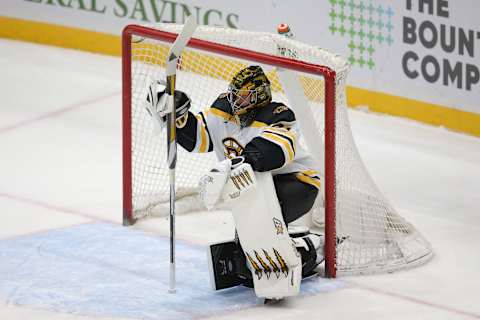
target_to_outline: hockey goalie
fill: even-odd
[[[207,208],[212,209],[218,201],[224,201],[233,215],[236,231],[230,241],[212,244],[208,249],[211,281],[214,289],[218,290],[240,285],[253,287],[258,298],[278,299],[299,294],[301,279],[315,274],[317,266],[323,261],[323,236],[309,232],[308,227],[294,228],[288,226],[309,212],[317,198],[321,196],[319,175],[314,169],[313,158],[299,145],[300,134],[294,112],[282,102],[272,102],[270,82],[260,66],[250,66],[240,70],[233,76],[226,92],[220,94],[210,107],[196,115],[189,111],[191,101],[186,93],[178,90],[174,94],[178,143],[189,152],[214,152],[220,162],[200,179],[200,196]],[[151,113],[162,109],[162,102],[165,98],[165,87],[155,81],[149,86],[146,102]]]

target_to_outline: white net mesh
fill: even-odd
[[[336,116],[335,153],[336,233],[343,241],[337,248],[337,271],[342,274],[381,272],[394,270],[425,262],[433,254],[430,245],[414,228],[399,215],[379,191],[362,162],[353,139],[347,113],[345,94],[348,65],[338,56],[318,48],[275,34],[242,31],[215,27],[200,26],[194,34],[195,38],[267,54],[279,56],[288,52],[300,61],[329,67],[336,72]],[[164,215],[168,212],[169,184],[166,156],[166,132],[155,133],[155,126],[144,107],[147,84],[154,79],[165,79],[165,62],[170,43],[143,37],[133,36],[131,57],[132,161],[132,200],[134,218],[139,218],[153,214]],[[230,79],[240,68],[259,63],[244,59],[239,59],[187,47],[183,53],[177,70],[177,88],[187,93],[192,101],[192,112],[197,112],[210,106],[220,93],[225,92]],[[177,213],[204,209],[196,197],[198,179],[216,162],[214,153],[202,154],[189,153],[178,147],[176,172],[177,202]],[[296,72],[313,121],[313,127],[306,122],[302,128],[318,139],[300,142],[316,156],[320,172],[324,172],[323,154],[324,120],[324,81],[322,77]],[[285,102],[295,111],[295,106],[290,105],[279,77],[278,68],[261,64],[271,82],[274,100]],[[155,25],[156,29],[176,33],[180,32],[181,26],[172,24]]]

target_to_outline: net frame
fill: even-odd
[[[342,222],[337,221],[337,205],[336,153],[342,148],[336,145],[337,125],[337,114],[336,103],[345,103],[345,101],[337,101],[337,99],[344,99],[344,95],[337,96],[339,87],[344,88],[347,68],[336,70],[324,65],[320,65],[279,56],[262,53],[204,40],[198,39],[194,37],[188,42],[188,47],[206,51],[234,58],[243,59],[278,68],[283,68],[307,74],[324,77],[324,119],[325,123],[324,138],[324,154],[325,204],[325,271],[327,276],[336,278],[338,269],[337,260],[337,229]],[[154,28],[136,25],[129,25],[123,30],[122,39],[123,115],[123,217],[124,225],[132,225],[135,221],[132,203],[132,127],[131,122],[132,110],[132,37],[144,37],[164,42],[171,43],[176,39],[177,34],[172,32],[164,31]],[[396,270],[404,267],[398,265],[386,266],[380,262],[379,265],[369,269],[371,272]],[[367,269],[362,266],[356,269],[349,270],[348,266],[342,265],[342,274],[364,273]],[[416,265],[427,261],[432,256],[427,244],[427,252],[408,266]],[[341,125],[349,126],[348,119],[346,124]],[[351,135],[349,127],[347,133]],[[360,167],[364,164],[360,161]]]
[[[219,44],[203,40],[193,38],[189,41],[188,46],[197,49],[210,51],[236,58],[251,60],[260,63],[282,68],[286,68],[306,73],[323,76],[325,80],[325,125],[334,129],[325,131],[325,231],[326,273],[331,277],[336,277],[335,258],[336,254],[335,245],[336,240],[335,227],[335,163],[334,159],[335,149],[335,82],[336,72],[328,67],[301,62],[288,58],[269,55],[248,50]],[[132,201],[132,176],[131,157],[132,153],[131,128],[131,73],[131,44],[133,35],[152,38],[161,41],[173,43],[177,35],[173,33],[136,25],[127,25],[122,34],[122,71],[123,83],[122,87],[123,117],[123,215],[124,225],[134,224]]]

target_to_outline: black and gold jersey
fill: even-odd
[[[197,114],[189,112],[188,116],[181,126],[177,125],[178,143],[187,150],[193,152],[215,152],[219,160],[243,155],[256,171],[272,171],[272,175],[295,172],[306,172],[302,176],[303,180],[318,187],[320,184],[317,172],[313,170],[314,163],[311,157],[307,152],[298,142],[301,138],[294,112],[283,103],[273,102],[257,109],[253,122],[247,127],[241,128],[233,115],[225,94],[221,94],[214,102],[211,107]]]

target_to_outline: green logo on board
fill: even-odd
[[[393,28],[392,19],[394,13],[390,6],[375,5],[372,0],[329,0],[331,7],[329,15],[330,19],[330,24],[329,29],[332,34],[348,38],[349,55],[347,59],[352,66],[367,67],[372,70],[375,65],[375,51],[378,46],[386,45],[390,46],[393,42],[392,33]]]

